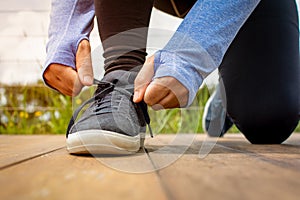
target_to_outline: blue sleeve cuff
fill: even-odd
[[[162,50],[161,50],[155,53],[154,69],[155,73],[154,79],[157,78],[169,76],[176,78],[183,86],[187,88],[189,92],[188,101],[187,105],[184,107],[187,107],[191,105],[195,97],[197,92],[203,81],[203,77],[195,70],[195,67],[191,66],[187,61],[183,59],[175,53]]]
[[[76,69],[76,59],[75,55],[71,49],[72,47],[72,45],[65,44],[55,48],[59,50],[51,50],[52,54],[48,53],[47,56],[44,66],[42,70],[42,74],[41,75],[43,79],[44,83],[44,84],[53,89],[54,89],[52,86],[47,83],[44,77],[44,74],[48,67],[52,64],[57,64],[66,65],[61,67],[63,67],[67,66]],[[86,36],[82,36],[81,38],[77,40],[76,46],[75,48],[77,53],[78,46],[81,41],[85,39],[88,40],[90,39]]]

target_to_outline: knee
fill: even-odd
[[[245,112],[239,116],[232,117],[237,127],[252,144],[279,144],[285,141],[292,133],[296,127],[299,121],[298,109],[294,110],[280,110],[276,109],[269,112],[257,112],[247,113]]]

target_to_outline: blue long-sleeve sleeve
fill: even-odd
[[[49,40],[46,47],[47,56],[43,71],[44,72],[50,64],[55,63],[61,64],[75,68],[75,57],[78,45],[82,39],[89,39],[89,35],[93,28],[94,10],[94,0],[52,0],[52,6],[50,18],[50,22],[48,34],[49,36]]]
[[[198,0],[180,25],[175,33],[165,47],[161,50],[155,53],[155,74],[154,78],[158,78],[168,76],[172,76],[182,83],[189,90],[189,98],[187,106],[191,104],[204,78],[208,76],[212,71],[218,67],[221,63],[225,53],[239,30],[261,0]]]

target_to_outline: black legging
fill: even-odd
[[[241,29],[228,50],[219,68],[222,81],[225,87],[228,113],[236,125],[250,142],[259,144],[266,143],[281,143],[288,138],[298,124],[300,82],[299,77],[299,43],[298,16],[294,0],[262,0],[250,17]],[[147,32],[153,0],[95,0],[96,12],[101,39],[104,47],[105,67],[106,73],[120,69],[129,70],[142,65],[145,59],[145,55]],[[176,14],[168,0],[156,0],[154,5],[158,8],[171,14]],[[186,9],[179,5],[178,10],[184,14]],[[128,31],[123,34],[117,35],[124,31]],[[190,5],[193,0],[189,0]]]
[[[239,129],[251,143],[281,143],[288,138],[298,124],[299,118],[299,94],[300,90],[299,51],[299,42],[298,19],[296,5],[294,0],[262,0],[250,17],[241,29],[228,50],[219,69],[225,87],[227,104],[227,111],[234,122]]]
[[[179,17],[183,17],[195,2],[195,0],[187,0],[183,1],[173,0],[176,6],[172,5],[170,0],[99,0],[95,0],[95,11],[97,19],[100,37],[103,45],[105,62],[104,68],[106,74],[112,71],[120,69],[123,70],[139,70],[145,61],[146,51],[147,33],[152,9],[153,5],[158,8],[173,15],[176,15],[176,10]]]

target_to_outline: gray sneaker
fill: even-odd
[[[217,85],[216,89],[210,97],[206,103],[202,119],[202,125],[204,132],[205,132],[211,137],[222,137],[233,125],[232,119],[227,115],[227,112],[223,105],[221,95],[220,89],[220,85]]]
[[[75,154],[126,154],[135,153],[143,146],[145,135],[146,125],[150,123],[150,119],[147,110],[147,105],[143,102],[136,104],[132,101],[133,91],[133,83],[136,74],[134,72],[116,71],[109,74],[100,81],[95,80],[95,82],[98,86],[93,97],[81,105],[74,113],[70,121],[67,131],[67,148],[70,153]],[[91,104],[76,122],[75,121],[82,109],[89,104]],[[148,126],[151,134],[152,135],[150,126]]]

